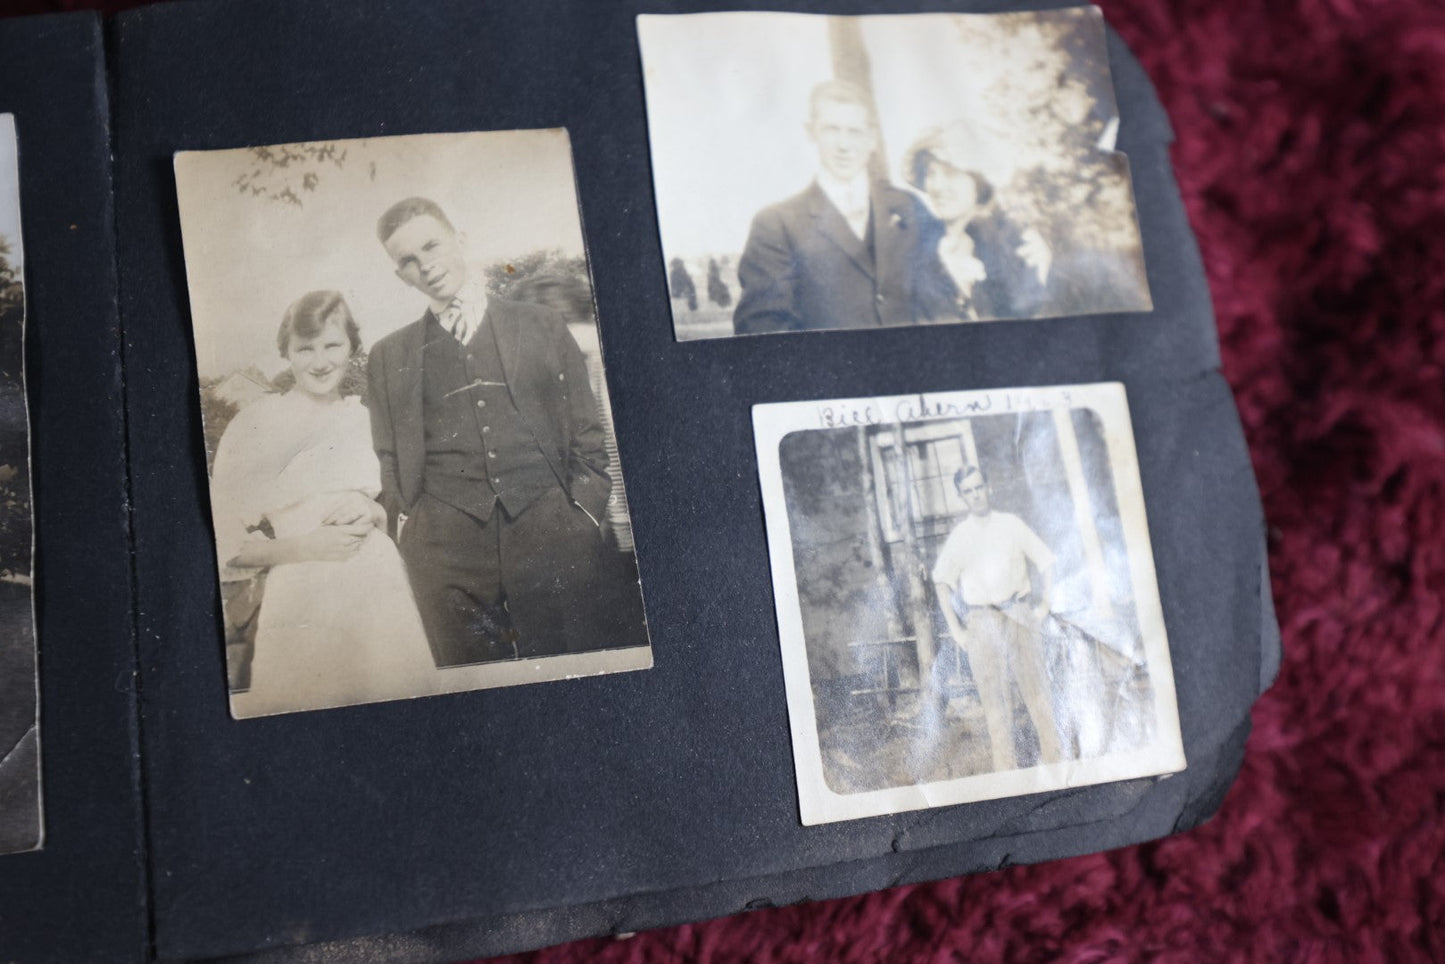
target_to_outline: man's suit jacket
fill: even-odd
[[[543,306],[490,298],[485,317],[494,330],[506,383],[513,401],[566,494],[598,521],[603,517],[611,489],[604,434],[583,356],[559,314]],[[381,464],[381,504],[386,508],[394,536],[399,515],[409,513],[422,492],[425,457],[422,399],[427,323],[433,314],[430,310],[420,319],[376,342],[368,359],[369,404],[374,445]]]
[[[874,253],[855,235],[842,215],[816,182],[797,195],[763,209],[754,218],[738,270],[742,291],[734,316],[735,334],[902,325],[933,320],[952,307],[940,301],[942,272],[937,256],[938,221],[918,198],[907,192],[877,181],[870,190]]]

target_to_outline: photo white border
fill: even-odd
[[[1178,772],[1186,768],[1168,643],[1149,536],[1137,455],[1124,385],[1116,382],[762,404],[753,407],[753,419],[802,824],[813,825],[948,805],[1024,795]],[[1130,571],[1131,584],[1153,697],[1154,739],[1146,747],[1128,752],[928,783],[848,794],[835,793],[825,782],[779,453],[782,439],[793,432],[881,424],[908,424],[1002,414],[1088,408],[1101,420]]]

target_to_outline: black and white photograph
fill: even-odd
[[[638,16],[658,224],[677,339],[1148,311],[1152,308],[1127,159],[1116,147],[1119,120],[1099,9],[1085,6],[1025,13],[840,16],[762,12]]]
[[[32,580],[34,533],[31,498],[29,428],[24,369],[26,310],[16,127],[13,114],[0,114],[0,854],[40,849],[43,842],[42,789],[40,755],[38,675]]]
[[[208,466],[232,714],[236,719],[649,668],[652,661],[608,396],[567,133],[553,129],[385,137],[178,153],[175,163]]]
[[[812,824],[1177,772],[1185,768],[1168,646],[1155,576],[1124,386],[1109,383],[758,405],[754,423],[802,819]]]

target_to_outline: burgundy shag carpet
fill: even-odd
[[[1176,172],[1209,273],[1229,378],[1237,394],[1270,526],[1270,562],[1286,654],[1278,683],[1258,704],[1244,769],[1215,820],[1179,837],[1105,854],[656,931],[621,940],[593,940],[500,960],[515,962],[827,961],[1388,961],[1445,960],[1445,370],[1445,3],[1423,0],[1103,0],[1105,15],[1144,63],[1176,127]],[[0,0],[3,14],[135,5],[135,0]]]

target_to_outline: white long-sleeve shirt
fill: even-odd
[[[1012,514],[994,510],[982,516],[970,515],[955,527],[941,549],[932,574],[933,581],[956,588],[966,604],[973,606],[999,605],[1015,597],[1029,594],[1030,586],[1027,563],[1031,562],[1043,573],[1050,573],[1054,560],[1053,553],[1023,520]]]

